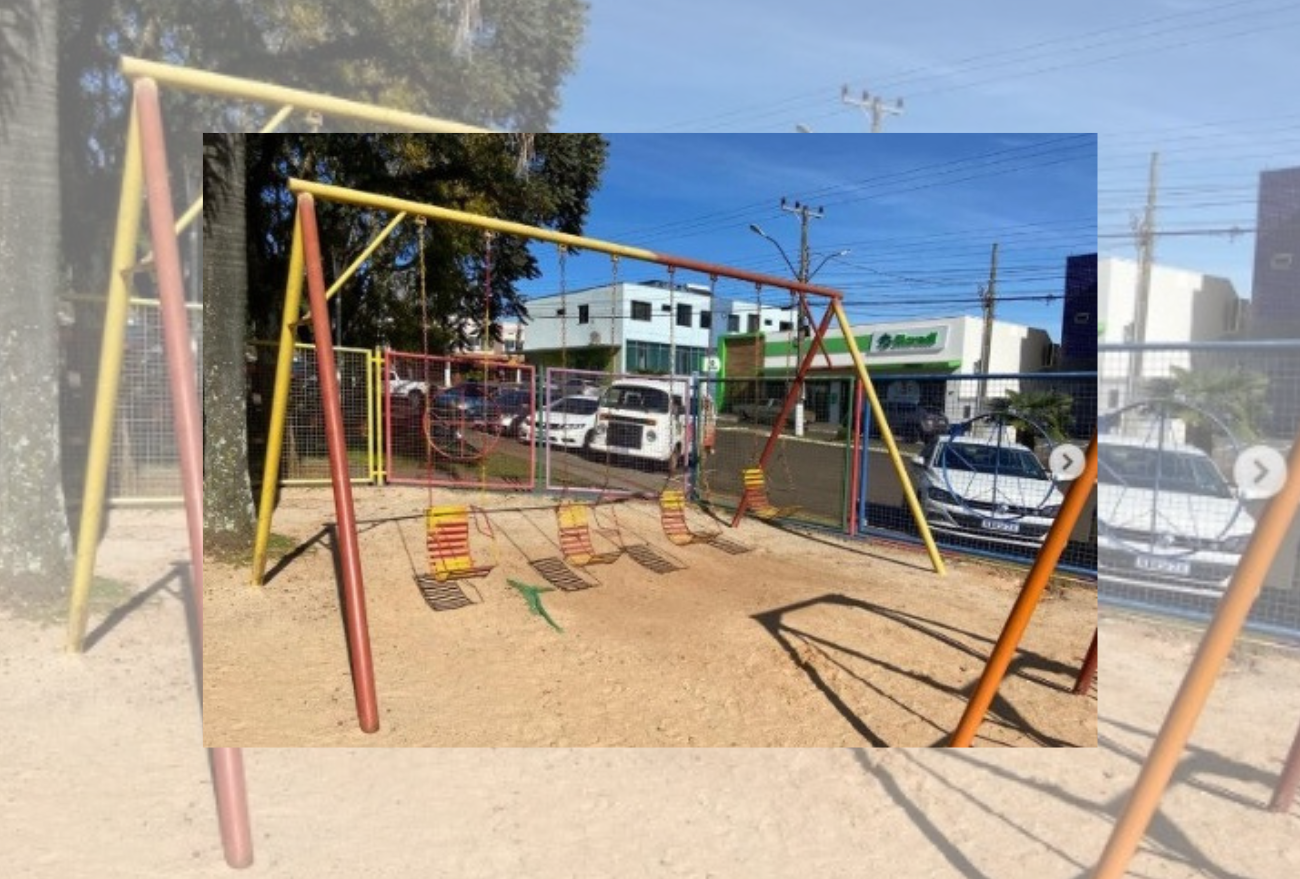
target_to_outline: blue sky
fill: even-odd
[[[793,276],[776,247],[748,229],[755,222],[782,245],[792,262],[798,261],[799,221],[779,208],[780,197],[824,207],[824,218],[812,222],[810,233],[811,268],[845,248],[851,252],[826,262],[813,280],[845,290],[850,317],[856,322],[979,313],[979,289],[988,279],[991,244],[999,241],[999,317],[1044,328],[1059,339],[1061,303],[1040,298],[1062,293],[1066,255],[1093,252],[1096,244],[1096,141],[1093,135],[914,135],[887,137],[854,134],[798,135],[611,135],[609,162],[585,229],[590,236],[788,277]],[[612,274],[608,257],[591,252],[569,258],[566,271],[569,290],[608,282]],[[546,276],[522,289],[536,296],[558,289],[558,259],[552,247],[537,249]],[[623,280],[666,279],[665,268],[624,262],[619,271]],[[753,301],[753,285],[720,280],[716,294]],[[768,290],[764,302],[786,304],[789,295]],[[707,283],[708,279],[679,273],[678,281]]]
[[[887,133],[1098,131],[1101,252],[1133,257],[1129,218],[1143,206],[1148,153],[1162,151],[1160,226],[1169,231],[1253,226],[1258,170],[1300,164],[1300,96],[1294,88],[1294,46],[1300,43],[1300,5],[1291,0],[1101,0],[1085,6],[1015,0],[992,5],[951,0],[889,5],[833,0],[814,3],[661,0],[653,5],[593,0],[588,35],[576,74],[566,87],[557,130],[791,132],[801,123],[818,132],[865,132],[864,114],[839,102],[840,85],[905,99],[905,114],[885,120]],[[1249,294],[1253,237],[1171,236],[1159,240],[1159,261],[1224,275]]]

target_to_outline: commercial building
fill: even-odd
[[[553,367],[564,363],[571,368],[662,374],[688,374],[701,370],[709,350],[713,321],[714,300],[707,288],[691,285],[670,286],[665,282],[654,281],[643,283],[620,283],[530,299],[527,304],[530,316],[525,358],[535,365]]]
[[[1261,338],[1300,338],[1300,167],[1261,172],[1260,179],[1252,299],[1252,335]]]
[[[905,399],[938,409],[954,420],[971,419],[979,410],[977,373],[983,372],[981,361],[983,322],[981,318],[959,316],[853,326],[855,340],[882,399]],[[719,350],[724,379],[761,379],[768,397],[784,394],[787,379],[797,370],[800,352],[808,352],[809,340],[792,343],[787,333],[764,334],[759,337],[747,334],[722,337]],[[846,340],[832,329],[826,339],[826,355],[818,353],[810,366],[807,404],[821,420],[840,421],[850,400],[849,387],[854,371]],[[1057,349],[1045,330],[1002,321],[993,321],[989,374],[1037,372],[1052,364]],[[1021,389],[1017,380],[998,381],[995,394]],[[948,381],[952,376],[967,376],[968,381]],[[758,343],[762,345],[761,363],[756,356]]]

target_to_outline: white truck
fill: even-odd
[[[591,452],[649,460],[674,472],[684,459],[689,421],[685,403],[689,381],[684,378],[669,380],[629,378],[616,381],[600,395],[595,431],[590,446]]]

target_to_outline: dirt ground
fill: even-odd
[[[499,561],[495,571],[464,589],[475,605],[439,613],[428,609],[412,578],[424,568],[423,489],[358,489],[356,499],[381,721],[379,734],[359,732],[333,569],[330,490],[301,488],[284,492],[273,527],[297,546],[261,590],[248,587],[248,565],[206,564],[205,735],[210,746],[727,746],[738,747],[929,746],[942,743],[954,728],[1019,588],[1022,574],[953,560],[947,578],[933,575],[926,556],[910,548],[854,543],[822,534],[788,532],[751,520],[729,535],[753,549],[735,556],[701,544],[675,548],[661,533],[657,505],[645,500],[600,507],[598,548],[647,543],[682,569],[659,575],[625,557],[612,565],[588,568],[591,588],[546,593],[542,604],[563,632],[534,615],[506,578],[545,585],[526,560],[558,556],[556,516],[545,498],[438,494],[437,502],[487,502],[495,541],[471,529],[475,554]],[[1068,692],[1096,624],[1096,590],[1086,584],[1054,589],[1042,605],[980,740],[980,744],[1093,746],[1097,702]],[[714,523],[692,513],[697,528]]]
[[[901,877],[905,879],[1079,879],[1094,865],[1197,643],[1195,632],[1102,613],[1098,748],[991,748],[969,751],[889,749],[252,749],[245,754],[257,862],[243,875],[332,879],[356,875],[490,877]],[[175,513],[116,511],[98,569],[121,586],[100,587],[86,654],[63,654],[63,619],[0,619],[4,782],[0,787],[0,875],[16,877],[215,877],[235,875],[222,862],[186,624],[183,517]],[[1129,875],[1154,879],[1276,879],[1300,875],[1300,804],[1284,815],[1263,811],[1300,717],[1300,656],[1243,644],[1229,663]],[[579,618],[551,603],[564,624],[569,638]],[[469,614],[506,613],[498,600]],[[381,700],[394,692],[381,673]],[[539,625],[524,613],[511,623]]]

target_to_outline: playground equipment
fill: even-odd
[[[760,519],[767,520],[790,517],[802,509],[796,505],[777,507],[768,499],[766,476],[762,468],[750,468],[744,470],[742,474],[744,488],[740,504],[740,508]]]
[[[344,609],[360,727],[368,733],[378,729],[378,716],[364,604],[364,593],[350,484],[346,481],[346,449],[342,434],[337,381],[335,376],[315,205],[316,198],[465,225],[502,234],[515,235],[716,276],[733,278],[823,298],[828,302],[815,338],[785,399],[787,411],[833,316],[838,320],[857,373],[882,424],[882,432],[911,513],[937,573],[946,571],[910,482],[905,465],[881,412],[879,401],[841,303],[842,294],[833,289],[565,233],[403,199],[292,178],[288,185],[298,200],[286,294],[273,414],[252,574],[255,584],[263,580],[279,453],[277,433],[282,426],[294,329],[300,312],[304,263],[318,354],[319,387],[327,417],[327,438],[331,461],[342,566]],[[761,470],[781,431],[786,412],[781,413],[758,464]]]
[[[1082,474],[1073,482],[1034,562],[976,688],[950,741],[951,747],[969,747],[993,700],[1059,559],[1096,483],[1098,463],[1095,433],[1086,453],[1086,463]]]
[[[686,520],[686,503],[684,493],[678,490],[667,489],[660,496],[660,518],[663,531],[670,541],[679,546],[700,543],[714,547],[730,554],[740,554],[750,551],[749,547],[723,537],[720,531],[698,532],[692,530]]]
[[[426,511],[426,542],[429,564],[428,573],[416,577],[417,584],[428,605],[435,610],[453,609],[471,604],[469,599],[454,581],[484,576],[495,568],[496,564],[477,564],[470,555],[469,526],[470,508],[462,505],[430,507]],[[491,538],[491,526],[489,521],[488,534]]]
[[[560,541],[561,551],[565,561],[579,567],[586,567],[590,565],[611,564],[623,556],[623,548],[604,552],[597,552],[594,548],[590,531],[587,504],[569,501],[561,503],[556,510]]]
[[[484,129],[255,81],[122,56],[119,68],[133,89],[123,160],[123,173],[111,263],[73,580],[69,593],[67,650],[79,653],[83,649],[107,483],[122,374],[131,280],[135,272],[152,269],[157,276],[160,311],[190,548],[194,599],[202,619],[202,430],[177,237],[202,213],[201,197],[176,219],[172,204],[158,84],[279,107],[261,133],[270,133],[297,111],[367,121],[381,126],[418,131],[482,133]],[[241,750],[215,747],[210,753],[224,855],[229,866],[242,869],[252,863],[253,853]],[[141,211],[147,191],[153,253],[138,258]],[[276,385],[287,392],[291,360],[285,359]],[[342,283],[368,256],[368,252],[355,261],[338,283]],[[279,396],[279,420],[282,425],[288,393]]]
[[[1211,691],[1280,550],[1300,504],[1300,434],[1291,446],[1286,480],[1281,490],[1269,501],[1209,625],[1137,779],[1130,797],[1116,822],[1092,879],[1121,879],[1155,813]],[[1300,736],[1291,751],[1273,799],[1272,808],[1288,807],[1300,780]]]

